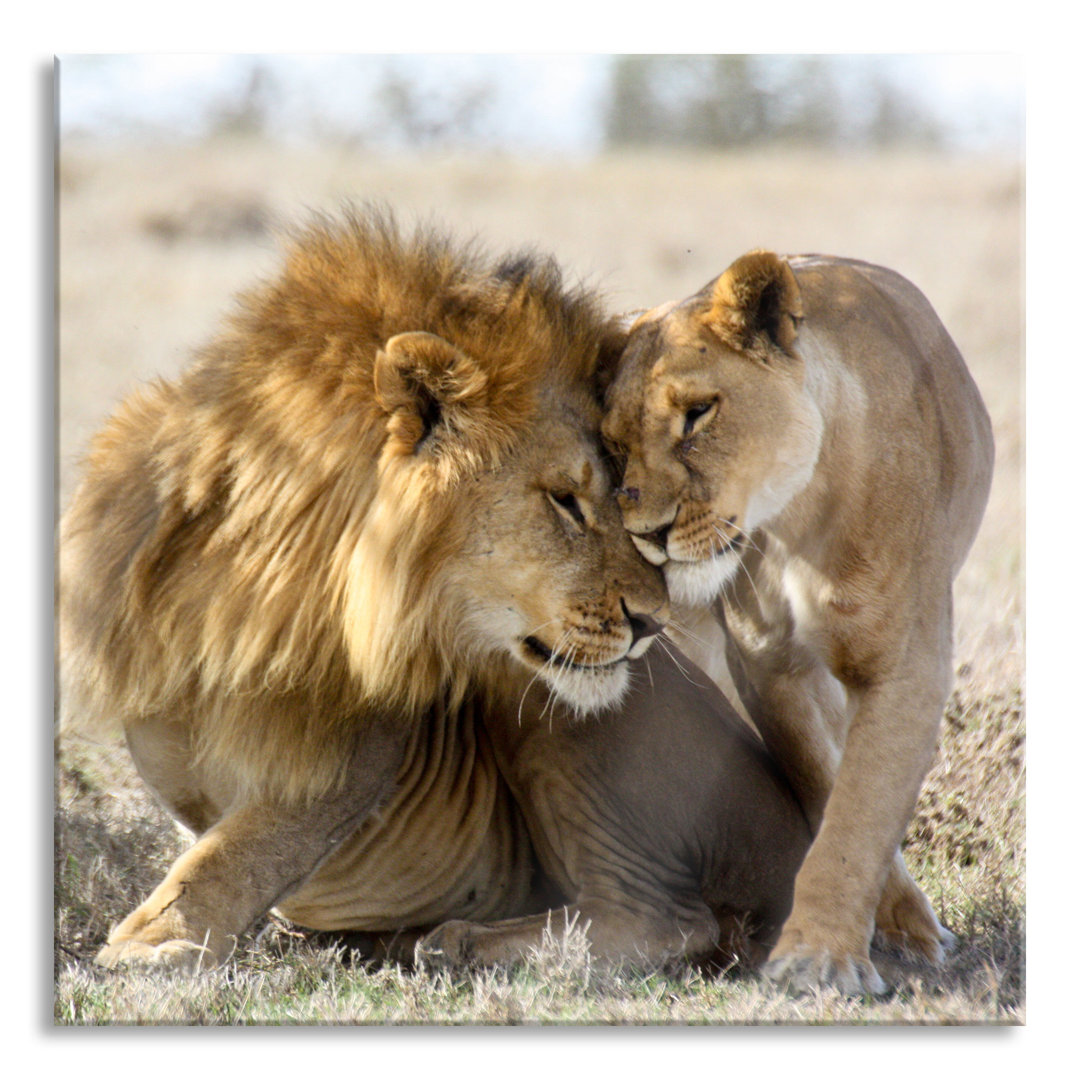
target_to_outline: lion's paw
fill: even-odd
[[[847,996],[854,997],[883,994],[888,990],[886,985],[867,955],[848,954],[839,957],[825,951],[817,952],[806,946],[772,956],[761,970],[767,978],[783,985],[790,991],[797,994],[811,992],[817,989],[834,989]]]
[[[172,940],[155,945],[136,940],[125,940],[105,945],[95,957],[95,963],[109,969],[122,969],[195,974],[218,966],[218,962],[210,949],[186,940]]]
[[[451,920],[441,925],[418,941],[414,951],[415,963],[433,969],[450,969],[464,966],[470,961],[472,932],[475,925],[463,920]]]

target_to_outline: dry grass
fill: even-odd
[[[688,294],[749,247],[832,252],[883,262],[912,278],[929,295],[966,356],[990,408],[998,449],[997,471],[985,524],[957,587],[957,686],[942,729],[941,748],[907,837],[908,861],[960,940],[947,968],[937,973],[878,957],[897,989],[881,1001],[846,1002],[830,994],[793,1000],[744,973],[612,973],[595,970],[577,942],[555,943],[525,969],[452,979],[356,965],[341,950],[269,922],[226,969],[190,981],[98,973],[88,961],[111,925],[151,889],[183,841],[140,787],[121,748],[69,745],[60,759],[56,824],[56,1023],[257,1024],[301,1023],[580,1024],[1019,1023],[1025,1019],[1024,600],[1024,394],[1022,266],[1023,172],[1015,163],[900,157],[849,159],[778,153],[678,158],[622,157],[582,163],[462,159],[381,159],[345,149],[303,152],[252,143],[144,149],[67,145],[60,159],[59,495],[63,507],[70,492],[76,455],[114,400],[141,378],[175,371],[211,329],[231,294],[273,265],[274,248],[265,224],[342,199],[386,198],[404,214],[432,214],[464,233],[480,232],[494,248],[532,243],[556,252],[571,270],[605,286],[614,307],[629,309]]]

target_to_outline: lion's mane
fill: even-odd
[[[473,471],[495,466],[531,418],[541,380],[590,377],[611,328],[590,290],[565,287],[555,263],[527,252],[499,262],[426,226],[406,235],[386,211],[368,208],[318,220],[291,236],[280,276],[244,296],[222,330],[177,381],[152,383],[125,399],[88,449],[83,478],[61,526],[59,620],[65,719],[81,725],[167,716],[184,726],[201,754],[255,792],[295,798],[332,788],[366,719],[396,715],[407,721],[440,701],[460,700],[493,663],[470,655],[439,585],[469,524],[458,520],[453,488]],[[389,434],[404,419],[381,408],[373,387],[376,354],[394,334],[418,330],[439,334],[469,356],[484,376],[460,392],[481,399],[466,451],[442,458],[436,470],[410,470]]]

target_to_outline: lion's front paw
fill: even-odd
[[[783,985],[793,993],[805,993],[820,988],[830,988],[850,997],[885,994],[887,987],[866,953],[819,948],[805,942],[786,948],[782,938],[761,970],[765,976]]]
[[[235,937],[222,931],[207,920],[205,911],[198,911],[195,918],[184,906],[185,888],[171,885],[167,879],[151,896],[112,930],[105,945],[95,957],[96,963],[108,968],[126,967],[190,973],[209,970],[226,962],[234,950],[237,942]]]
[[[216,967],[219,961],[209,948],[184,940],[173,940],[155,944],[130,939],[106,944],[95,957],[95,963],[109,969],[127,968],[137,970],[169,971],[184,974],[194,974]]]
[[[416,963],[433,969],[451,969],[467,965],[471,958],[471,947],[474,924],[461,920],[453,920],[445,923],[420,939],[415,946],[414,955]]]

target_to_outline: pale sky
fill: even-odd
[[[103,56],[77,55],[60,57],[60,115],[62,131],[88,130],[98,134],[120,133],[134,124],[181,135],[198,135],[205,129],[209,112],[246,87],[254,64],[261,63],[274,75],[277,92],[270,110],[270,133],[292,138],[348,131],[371,135],[379,115],[372,96],[386,70],[407,73],[428,100],[486,83],[496,87],[497,107],[486,112],[481,143],[522,151],[543,149],[585,154],[599,147],[602,134],[602,105],[612,58],[605,54],[353,55],[305,55],[171,54],[160,53]],[[841,56],[836,59],[847,85],[856,86],[873,71],[884,72],[946,119],[959,145],[1021,144],[1024,102],[1022,63],[1016,54],[909,54],[874,56]]]

